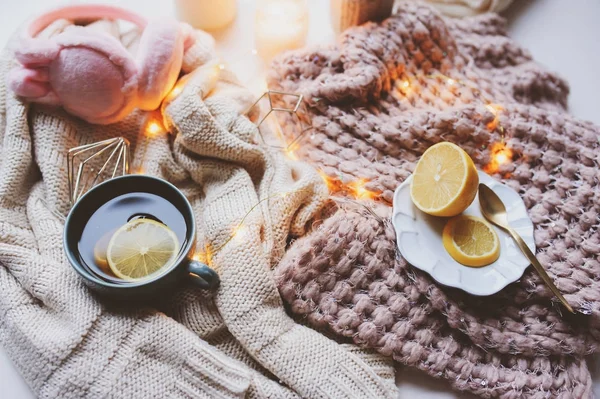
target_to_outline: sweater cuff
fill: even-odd
[[[244,398],[249,387],[251,378],[249,370],[218,351],[211,348],[206,344],[200,341],[193,345],[182,368],[180,380],[175,389],[174,397],[189,398]]]

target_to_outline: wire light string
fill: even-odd
[[[289,159],[297,160],[295,153],[306,133],[312,130],[313,126],[303,127],[301,116],[297,113],[304,106],[302,94],[267,90],[245,113],[249,116],[258,107],[259,121],[256,126],[263,144],[281,150]],[[506,144],[505,137],[505,131],[499,120],[499,113],[505,109],[501,106],[481,97],[479,89],[456,79],[438,73],[431,75],[425,75],[425,78],[443,80],[449,86],[459,86],[470,87],[494,118],[486,124],[486,128],[491,132],[498,130],[501,135],[501,141],[493,143],[490,148],[491,160],[483,169],[488,173],[496,173],[501,165],[511,162],[513,154]],[[362,178],[347,183],[327,176],[323,170],[316,169],[325,182],[331,194],[329,199],[339,205],[353,205],[365,210],[370,214],[382,225],[386,222],[363,200],[382,200],[379,193],[366,189],[369,180]],[[193,258],[210,264],[213,256],[231,242],[242,237],[249,230],[245,220],[262,204],[275,198],[282,198],[307,190],[306,188],[294,191],[278,192],[261,199],[248,210],[233,228],[230,235],[221,245],[212,250],[207,244],[203,251],[198,250]],[[268,117],[273,113],[283,112],[295,117],[297,123],[300,127],[300,133],[288,143],[278,122],[273,123]],[[143,131],[148,138],[154,137],[165,132],[165,128],[155,115],[150,115],[146,121]],[[273,95],[286,96],[292,96],[296,100],[291,108],[274,107]],[[262,135],[261,126],[265,121],[280,142],[274,145],[269,145],[266,138]],[[412,84],[410,79],[403,79],[399,85],[402,94],[407,96],[411,90]],[[269,109],[264,116],[260,117],[260,101],[268,99]],[[168,97],[173,100],[182,90],[182,85],[178,83]],[[143,160],[146,150],[137,173],[143,173]],[[219,64],[219,69],[225,69],[225,64]]]

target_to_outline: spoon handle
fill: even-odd
[[[527,257],[537,272],[544,282],[563,304],[569,312],[575,314],[574,310],[560,292],[544,269],[530,249],[517,232],[514,229],[510,228],[508,230],[519,247],[524,255]]]

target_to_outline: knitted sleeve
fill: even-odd
[[[256,143],[256,127],[241,114],[252,100],[227,72],[222,74],[214,66],[207,37],[199,33],[197,45],[184,56],[186,70],[194,69],[181,95],[164,109],[165,123],[171,130],[151,139],[141,134],[147,116],[137,111],[121,122],[107,126],[91,125],[68,115],[60,109],[26,105],[6,91],[3,77],[14,62],[9,50],[0,57],[0,289],[0,342],[35,394],[41,397],[204,398],[393,397],[393,367],[380,356],[354,347],[346,348],[308,328],[295,323],[285,312],[270,269],[280,256],[289,235],[303,233],[307,222],[323,203],[326,189],[314,170],[302,163],[288,164]],[[63,216],[69,209],[66,163],[67,150],[75,146],[119,136],[129,139],[134,155],[130,166],[176,183],[190,199],[199,223],[199,248],[222,246],[210,263],[221,274],[222,286],[216,296],[181,286],[182,295],[157,299],[152,308],[142,309],[97,298],[82,283],[62,252]],[[289,196],[261,202],[262,206],[248,218],[248,229],[243,240],[229,241],[231,230],[254,205],[278,191],[291,191]]]
[[[294,232],[302,233],[307,223],[322,205],[326,196],[326,187],[314,170],[303,163],[290,163],[279,153],[259,146],[255,124],[238,114],[252,102],[231,76],[225,75],[210,89],[210,96],[201,98],[203,84],[196,75],[190,79],[181,95],[165,108],[169,125],[177,134],[174,156],[177,163],[202,190],[194,204],[197,208],[203,237],[199,248],[204,248],[221,277],[221,286],[215,299],[216,306],[228,331],[257,363],[303,397],[342,397],[349,398],[394,397],[392,365],[381,360],[378,355],[366,354],[356,348],[349,350],[319,333],[295,322],[285,312],[270,269],[274,262],[283,252],[288,236]],[[231,239],[232,231],[243,219],[244,223],[241,235]],[[254,206],[264,204],[258,211],[248,213]]]

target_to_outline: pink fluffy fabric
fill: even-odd
[[[19,49],[15,52],[15,56],[21,65],[13,70],[8,77],[9,88],[26,101],[63,106],[65,110],[91,123],[104,124],[114,123],[124,118],[135,108],[146,110],[156,109],[175,84],[181,69],[183,53],[190,44],[192,29],[173,20],[157,20],[146,25],[141,39],[137,60],[133,58],[116,37],[80,26],[72,26],[51,39],[26,38]],[[37,33],[39,22],[48,20],[55,12],[42,17],[32,24],[28,33],[33,36]],[[71,13],[81,15],[82,11],[93,13],[95,8],[85,7]],[[113,10],[112,17],[120,15]]]

